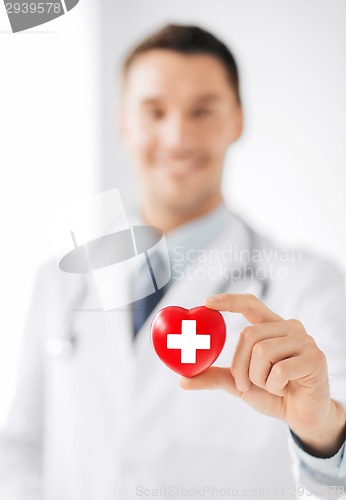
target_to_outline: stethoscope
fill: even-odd
[[[66,329],[66,324],[71,325],[71,316],[74,310],[78,308],[86,292],[86,283],[84,288],[75,298],[74,303],[74,307],[69,310],[69,312],[62,313],[63,320],[56,313],[56,317],[52,324],[61,325],[56,328],[55,332],[51,333],[46,341],[46,352],[51,358],[59,360],[66,360],[72,357],[76,351],[78,338],[77,332],[71,329]],[[259,276],[257,270],[257,265],[251,262],[244,267],[239,268],[239,273],[237,277],[237,281],[245,280],[254,278],[259,286],[257,294],[262,300],[267,293],[269,286],[268,278]],[[255,247],[255,234],[252,229],[246,226],[249,238],[249,251],[251,256]],[[229,279],[224,277],[221,281],[215,293],[222,293],[229,288]]]
[[[54,313],[50,315],[50,323],[54,329],[54,330],[49,333],[45,343],[45,349],[48,356],[54,359],[63,360],[69,359],[75,353],[76,349],[77,338],[78,336],[76,331],[71,328],[66,329],[66,325],[71,325],[73,321],[71,321],[73,312],[77,309],[82,302],[87,292],[87,285],[85,281],[83,285],[73,299],[72,307],[67,310],[62,311],[60,310],[54,311]]]

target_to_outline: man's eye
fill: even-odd
[[[202,108],[204,109],[198,109],[193,112],[193,114],[196,118],[200,118],[207,117],[211,115],[211,111],[210,109],[206,109]]]
[[[158,109],[151,109],[146,111],[146,117],[153,120],[158,120],[164,117],[164,113],[162,110]]]

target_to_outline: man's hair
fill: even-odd
[[[227,73],[228,78],[234,90],[240,104],[239,77],[237,65],[234,57],[228,47],[211,33],[199,27],[195,26],[176,25],[170,24],[149,36],[133,48],[124,60],[122,70],[124,80],[130,67],[137,57],[149,51],[158,49],[169,50],[187,55],[198,54],[208,54],[218,59],[223,65]]]

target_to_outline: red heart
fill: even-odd
[[[223,348],[226,337],[226,326],[222,315],[217,311],[201,306],[189,310],[175,306],[171,306],[162,309],[156,314],[151,323],[151,338],[156,353],[165,364],[174,371],[186,377],[193,377],[203,372],[217,359]]]

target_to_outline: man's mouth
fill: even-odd
[[[176,177],[186,177],[195,173],[201,170],[203,164],[202,161],[202,157],[197,157],[183,158],[182,159],[167,157],[157,158],[155,162],[156,167],[166,174]]]

